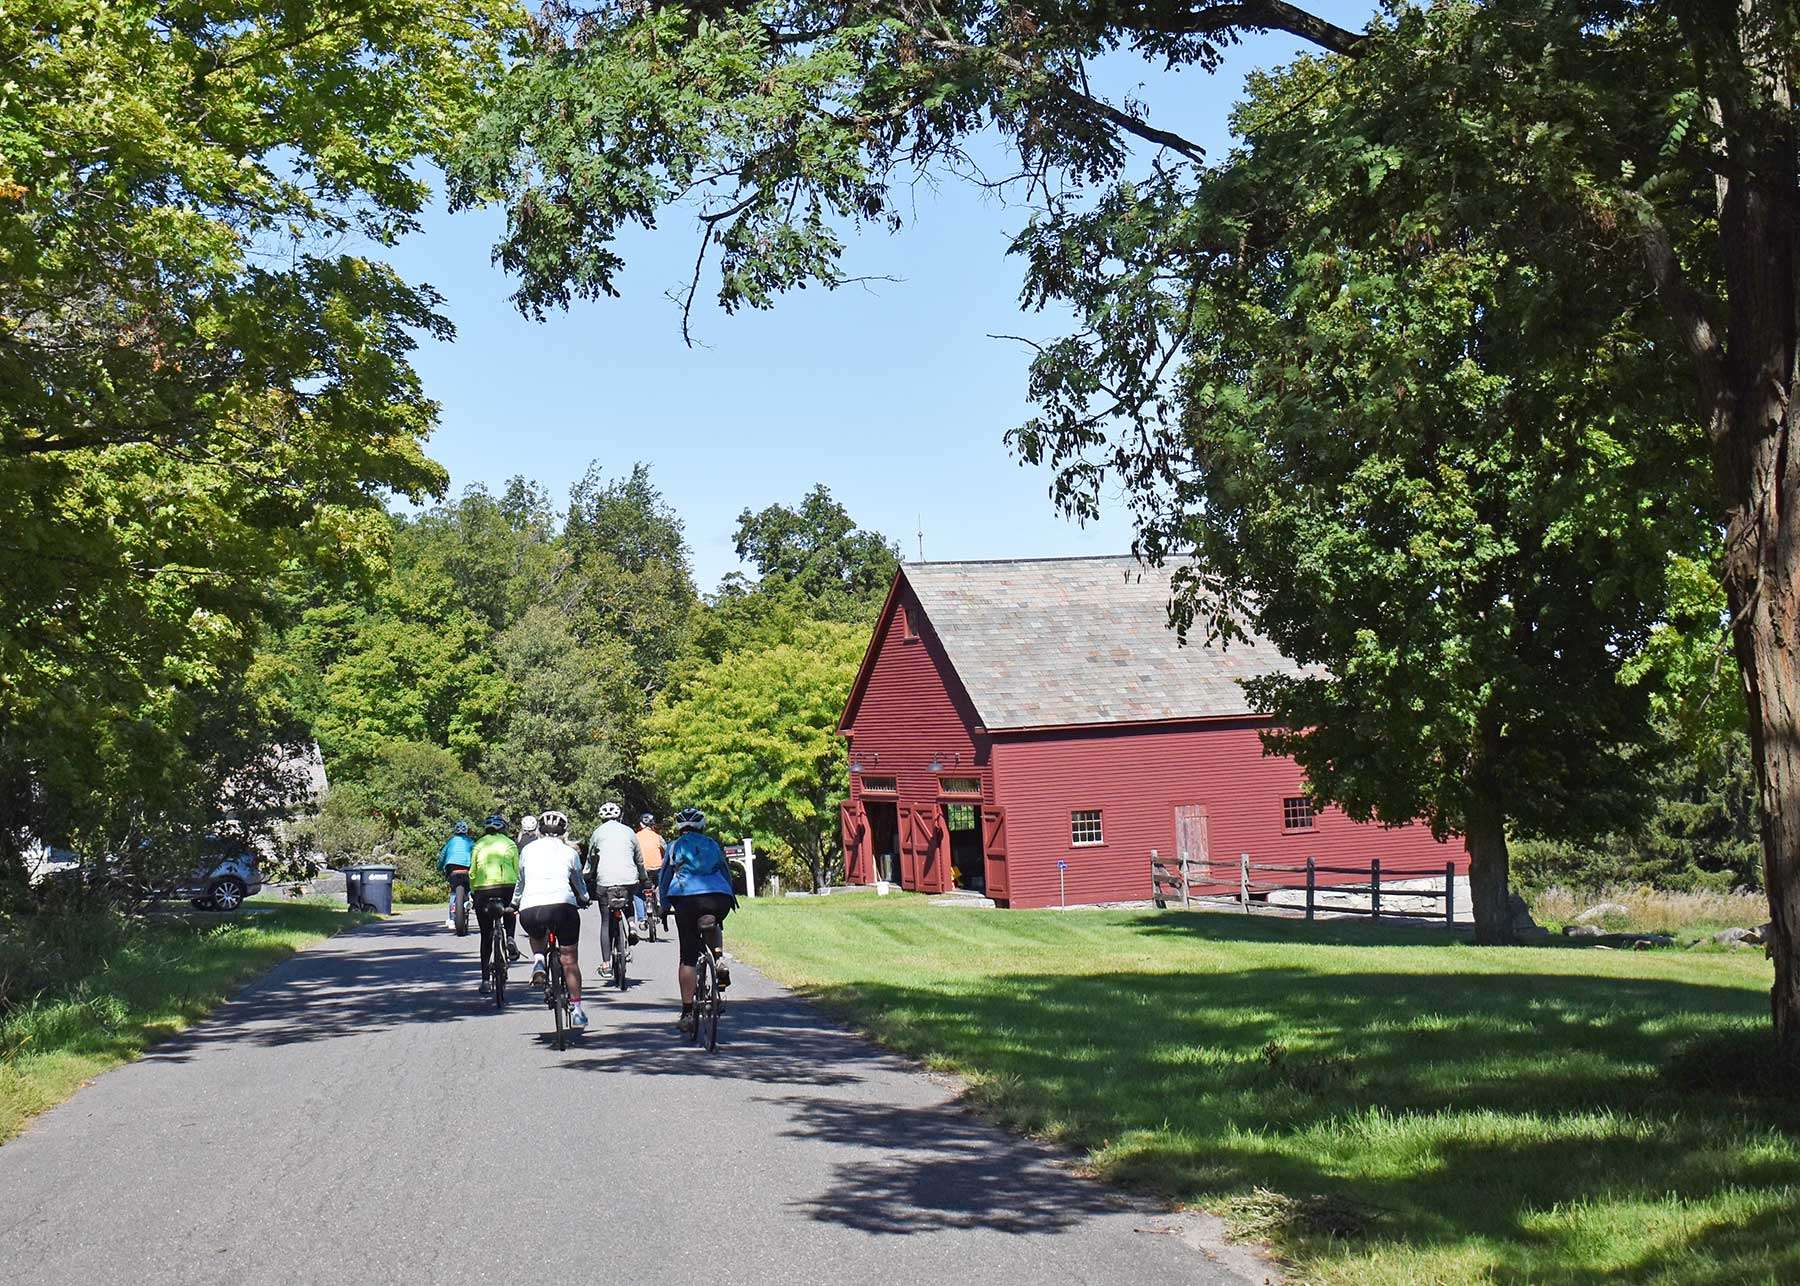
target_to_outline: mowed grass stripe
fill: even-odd
[[[1202,913],[976,911],[926,906],[921,898],[838,897],[744,904],[727,936],[756,965],[844,1013],[887,1045],[967,1077],[973,1102],[1001,1122],[1081,1148],[1103,1178],[1219,1211],[1289,1255],[1300,1277],[1334,1281],[1750,1282],[1800,1279],[1800,1115],[1794,1100],[1766,1089],[1768,963],[1755,952],[1621,952],[1567,947],[1475,948],[1433,931],[1351,922],[1313,924]]]

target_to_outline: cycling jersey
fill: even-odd
[[[519,872],[519,849],[507,835],[494,833],[482,836],[473,846],[470,878],[472,885],[479,888],[516,884]]]
[[[452,835],[440,850],[438,864],[440,871],[455,867],[467,868],[472,861],[473,841],[467,835]]]
[[[729,868],[719,844],[709,836],[696,830],[682,833],[667,846],[658,891],[665,900],[707,893],[734,894]]]
[[[646,871],[652,874],[660,870],[663,863],[664,839],[657,831],[648,826],[637,831],[635,835]]]
[[[648,881],[636,837],[628,826],[617,820],[604,822],[594,830],[589,842],[589,860],[596,886],[640,885]]]
[[[522,911],[532,907],[559,904],[585,906],[588,900],[578,852],[557,836],[542,836],[523,849],[519,857],[519,873],[512,900]]]

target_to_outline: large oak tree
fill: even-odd
[[[778,291],[811,282],[840,284],[844,228],[896,219],[889,183],[921,166],[970,170],[969,139],[991,128],[1014,146],[1017,182],[1055,216],[1124,178],[1135,146],[1149,146],[1179,191],[1199,183],[1202,149],[1156,120],[1152,104],[1099,94],[1089,73],[1097,58],[1124,48],[1171,67],[1209,68],[1243,31],[1283,30],[1337,57],[1336,74],[1375,59],[1416,60],[1428,81],[1456,80],[1448,98],[1402,97],[1417,115],[1470,122],[1467,141],[1496,172],[1524,153],[1561,166],[1544,212],[1575,236],[1592,229],[1633,250],[1632,262],[1597,261],[1658,300],[1662,341],[1683,354],[1688,374],[1678,415],[1698,419],[1710,448],[1690,472],[1711,475],[1727,539],[1723,574],[1757,766],[1776,971],[1772,1010],[1785,1059],[1800,1066],[1800,456],[1795,447],[1800,349],[1800,180],[1794,88],[1800,7],[1795,0],[1641,0],[1500,0],[1393,9],[1357,32],[1281,0],[1154,0],[1078,4],[1005,0],[702,0],[648,5],[622,0],[583,10],[561,3],[541,11],[537,56],[516,69],[455,176],[459,199],[503,198],[509,221],[497,257],[520,277],[519,303],[530,311],[615,290],[618,232],[684,200],[697,203],[702,232],[689,303],[714,252],[722,305],[766,307]],[[1183,347],[1166,341],[1136,351],[1143,379],[1118,402],[1127,453],[1155,455],[1159,441],[1134,427]],[[1345,150],[1378,147],[1384,139],[1346,132],[1335,140]],[[1087,250],[1093,272],[1109,269],[1099,244]],[[1402,132],[1420,123],[1392,113],[1384,127]]]

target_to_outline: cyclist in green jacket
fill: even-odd
[[[486,995],[490,989],[490,964],[488,946],[495,916],[507,905],[519,873],[519,849],[507,833],[508,823],[504,816],[496,813],[484,820],[485,833],[474,843],[470,873],[473,903],[480,927],[481,993]],[[514,943],[517,921],[516,913],[505,913],[508,961],[518,961],[522,955]]]

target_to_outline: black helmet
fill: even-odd
[[[459,820],[452,826],[453,834],[457,836],[468,836],[470,833],[470,824],[466,821]]]
[[[643,812],[639,818],[639,827],[646,827],[652,826],[655,822],[656,818],[654,814],[650,812]]]
[[[675,820],[678,831],[704,831],[706,827],[706,818],[704,813],[696,807],[689,806],[682,809],[676,814]]]
[[[497,812],[488,816],[483,824],[488,832],[501,832],[508,829],[507,819]]]

